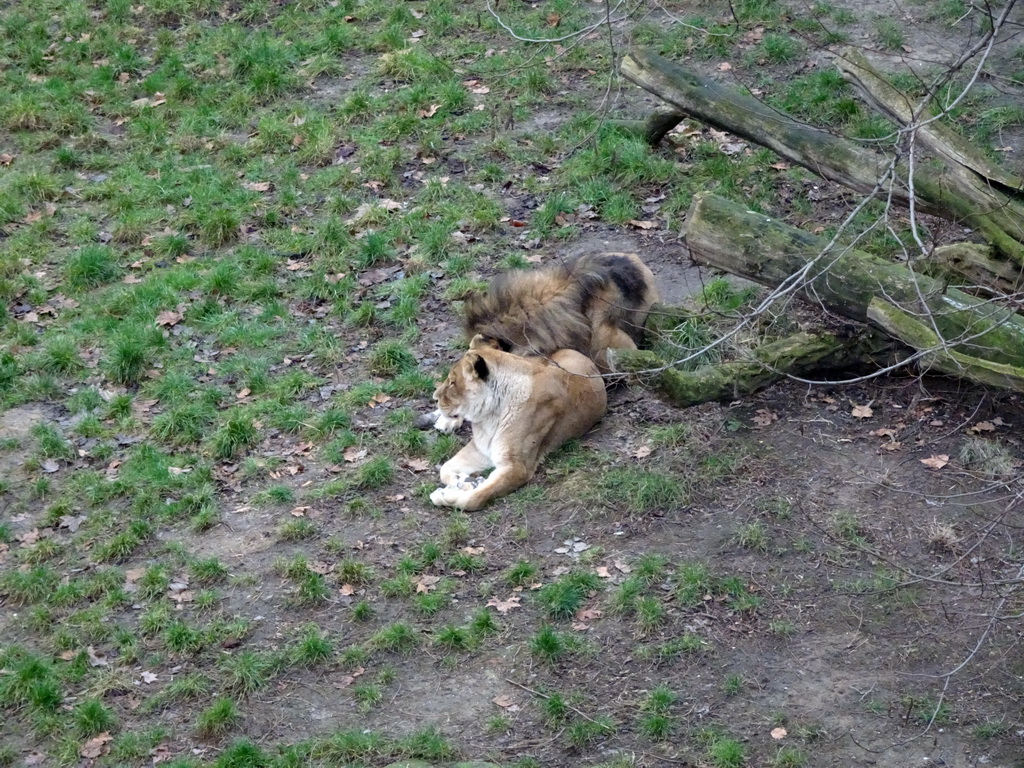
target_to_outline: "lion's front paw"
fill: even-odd
[[[431,493],[430,498],[431,502],[436,506],[459,507],[464,507],[467,501],[468,494],[456,487],[444,486],[437,489]]]

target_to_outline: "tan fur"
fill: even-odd
[[[431,493],[431,501],[438,506],[450,506],[472,511],[481,508],[491,499],[507,494],[528,482],[545,456],[567,440],[585,434],[603,417],[607,406],[605,387],[595,364],[585,356],[573,350],[558,350],[549,359],[521,357],[495,349],[481,337],[474,337],[468,352],[452,369],[447,379],[437,387],[434,396],[443,415],[455,421],[467,420],[472,423],[473,438],[460,452],[441,467],[440,478],[444,486]],[[492,467],[494,471],[476,487],[462,482],[462,478],[480,473]]]
[[[467,337],[479,335],[496,342],[501,349],[520,356],[550,356],[560,349],[574,349],[595,361],[602,372],[610,371],[607,349],[635,349],[641,338],[648,311],[659,298],[653,274],[636,254],[622,253],[585,254],[567,263],[539,269],[508,272],[495,277],[485,292],[471,295],[465,300],[464,309]]]

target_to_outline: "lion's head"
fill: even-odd
[[[494,343],[477,334],[470,343],[470,349],[452,368],[447,378],[436,387],[434,397],[442,414],[451,419],[473,419],[474,408],[481,400],[491,373],[491,364],[487,360],[488,350],[496,349]]]

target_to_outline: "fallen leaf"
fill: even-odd
[[[428,118],[434,116],[437,112],[440,106],[439,104],[431,104],[428,109],[422,109],[417,111],[417,115],[421,118]]]
[[[350,596],[356,594],[356,589],[353,585],[345,583],[341,586],[339,591],[341,595],[346,596]]]
[[[603,579],[607,579],[611,578],[611,574],[607,566],[599,566],[595,568],[596,575]]]
[[[44,473],[54,473],[58,471],[60,467],[58,462],[53,459],[47,459],[42,463],[41,468]]]
[[[645,458],[652,453],[652,448],[647,445],[640,446],[636,451],[635,450],[632,454],[634,458],[641,459]]]
[[[627,222],[632,226],[644,230],[649,230],[658,226],[658,222],[647,220],[640,220],[632,219]]]
[[[273,186],[272,182],[266,181],[264,182],[245,182],[242,184],[243,188],[251,191],[264,192],[271,190]]]
[[[886,437],[893,437],[896,435],[896,431],[890,428],[880,428],[869,432],[869,436]]]
[[[64,515],[59,518],[60,522],[58,527],[68,528],[72,533],[76,533],[82,522],[86,521],[86,517],[81,515],[74,516]]]
[[[733,68],[731,64],[727,62],[722,62],[717,67],[718,71],[724,72],[729,71]]]
[[[755,415],[752,420],[754,424],[761,427],[765,427],[770,425],[779,418],[776,413],[767,409],[758,409],[755,413]]]
[[[982,421],[976,423],[967,429],[967,432],[973,434],[979,434],[983,432],[990,432],[995,431],[995,425],[990,421]]]
[[[931,457],[924,459],[920,459],[921,463],[930,468],[937,470],[946,466],[949,462],[949,456],[944,454],[940,455],[932,455]]]
[[[90,666],[95,667],[107,666],[110,664],[103,655],[99,653],[97,653],[93,646],[88,646],[86,649],[89,660]]]
[[[474,556],[484,554],[485,548],[481,546],[479,547],[466,546],[461,549],[461,551],[467,554]]]
[[[511,696],[507,695],[499,695],[492,699],[493,703],[502,708],[510,708],[514,706],[514,702]]]
[[[107,753],[110,749],[107,745],[113,738],[109,732],[104,732],[91,739],[81,746],[80,751],[80,756],[87,758],[97,758]]]
[[[616,569],[625,574],[629,574],[632,570],[632,567],[620,560],[615,560],[613,563]]]
[[[141,674],[141,679],[145,684],[149,684],[154,682],[158,679],[158,675],[154,673],[147,671],[143,671]]]
[[[873,409],[868,405],[855,405],[850,413],[854,418],[863,419],[873,417]]]
[[[346,462],[356,462],[366,457],[367,453],[367,449],[361,449],[355,446],[351,446],[345,450],[343,457]]]
[[[155,323],[159,326],[172,326],[180,322],[183,316],[181,313],[173,310],[165,310],[157,315]]]
[[[164,743],[155,747],[150,751],[151,761],[153,765],[155,765],[170,760],[174,754],[168,744]]]
[[[46,759],[46,754],[36,751],[34,751],[29,753],[25,756],[23,761],[25,766],[29,767],[43,764]]]
[[[772,738],[778,740],[782,739],[786,737],[788,732],[784,727],[778,727],[773,729],[770,733]]]
[[[603,616],[603,611],[595,608],[577,610],[576,617],[577,619],[585,621],[598,619]]]
[[[406,460],[405,464],[412,472],[421,472],[430,468],[430,463],[427,459],[418,458]]]
[[[503,601],[497,598],[492,598],[486,605],[490,607],[495,607],[498,612],[502,614],[506,614],[510,611],[521,607],[520,602],[521,598],[517,595],[514,595]]]
[[[174,476],[178,476],[189,473],[193,471],[193,467],[181,467],[169,466],[168,471],[169,475]]]
[[[441,577],[433,575],[421,575],[416,584],[416,593],[427,593],[435,589]]]
[[[38,528],[34,528],[26,533],[14,537],[24,546],[27,546],[36,543],[41,536],[40,532]]]
[[[297,517],[301,517],[305,516],[307,512],[311,511],[311,506],[298,506],[289,511],[291,515]]]
[[[560,24],[561,16],[556,13],[552,13],[547,16],[546,20],[549,27],[556,27]]]

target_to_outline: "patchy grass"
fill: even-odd
[[[519,37],[584,36],[556,44],[515,41],[481,2],[247,2],[219,5],[203,0],[43,2],[0,8],[0,587],[0,763],[138,765],[160,759],[174,766],[364,765],[480,758],[517,765],[628,764],[618,756],[679,749],[676,760],[711,765],[804,765],[806,748],[762,743],[765,704],[749,694],[762,684],[757,652],[859,615],[865,632],[911,637],[905,621],[929,622],[936,592],[903,586],[895,570],[864,562],[866,547],[911,551],[887,509],[820,501],[813,486],[779,487],[791,467],[776,433],[752,429],[746,402],[678,414],[620,388],[604,426],[553,454],[534,482],[479,515],[449,514],[428,505],[437,469],[466,439],[416,428],[436,382],[461,349],[459,303],[500,268],[525,268],[623,237],[663,270],[676,256],[665,233],[679,228],[694,194],[708,188],[770,214],[818,220],[805,178],[755,147],[736,150],[707,130],[678,132],[656,148],[590,112],[605,94],[612,51],[586,3],[494,5]],[[913,30],[823,2],[804,13],[774,0],[740,0],[731,7],[669,8],[684,24],[632,19],[630,40],[711,69],[726,61],[774,104],[813,124],[873,141],[891,134],[827,67],[803,68],[814,45],[838,43],[865,23],[876,46],[899,52]],[[695,317],[651,343],[677,360],[706,345],[722,323],[750,310],[756,292],[710,276],[690,302]],[[948,449],[955,466],[989,483],[1011,483],[1019,461],[1013,439],[1001,432]],[[1021,126],[1020,109],[978,92],[954,110],[953,123],[973,139],[991,145]],[[961,699],[940,715],[951,733],[962,726],[997,749],[1012,731],[994,693],[969,712]],[[938,518],[913,521],[928,568],[974,547],[969,523]],[[971,577],[1003,585],[1016,551],[984,550]],[[878,704],[919,724],[938,694],[919,690]],[[730,727],[706,738],[688,696],[697,672],[711,712]],[[897,253],[906,226],[898,217],[864,239],[879,252]],[[780,425],[837,423],[808,400],[781,413]],[[903,653],[913,671],[945,666],[909,641]],[[926,12],[951,25],[968,6],[944,1]],[[905,401],[898,412],[919,427],[941,418]],[[716,362],[717,351],[682,367]],[[568,538],[582,548],[553,553]],[[103,754],[84,757],[91,739]]]

